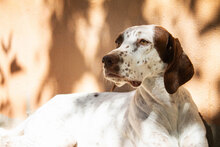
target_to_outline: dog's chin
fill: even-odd
[[[119,79],[124,78],[119,75],[115,73],[111,73],[105,72],[105,78],[109,79],[107,78],[114,79]]]
[[[123,77],[117,74],[113,73],[109,73],[105,72],[104,77],[108,80],[112,82],[118,87],[119,87],[123,86],[126,82],[123,81]]]
[[[121,87],[122,86],[126,83],[128,83],[134,88],[136,88],[140,86],[142,82],[141,81],[133,80],[126,80],[126,77],[123,77],[117,74],[113,73],[105,73],[105,77],[106,79],[111,81],[114,82],[117,87]]]

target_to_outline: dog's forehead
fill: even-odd
[[[123,33],[124,37],[127,38],[137,38],[141,37],[140,38],[142,37],[149,40],[149,41],[153,41],[154,33],[154,31],[155,25],[143,25],[139,26],[134,26],[126,29]]]

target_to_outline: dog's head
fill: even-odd
[[[174,93],[177,91],[178,87],[182,85],[192,78],[194,72],[192,64],[187,56],[183,51],[181,46],[179,40],[173,37],[168,31],[163,28],[159,26],[151,25],[145,25],[141,26],[137,26],[131,27],[127,29],[118,36],[115,42],[117,47],[105,56],[103,57],[102,61],[104,64],[104,74],[107,79],[114,82],[117,86],[121,86],[126,83],[130,83],[133,87],[137,87],[141,85],[142,81],[146,78],[162,75],[164,76],[164,81],[165,87],[168,93]]]

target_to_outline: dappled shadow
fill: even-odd
[[[1,68],[0,66],[0,84],[2,87],[5,83],[5,78]]]
[[[199,0],[190,0],[190,7],[189,7],[192,12],[195,13],[196,13],[196,5],[198,1]]]
[[[6,98],[8,99],[4,99],[6,100],[4,101],[5,100],[1,101],[0,106],[0,112],[6,115],[10,116],[14,115],[12,114],[13,112],[11,108],[11,103],[9,98]]]
[[[217,6],[218,5],[217,9],[216,9],[214,14],[211,15],[214,16],[213,19],[212,18],[209,22],[205,22],[207,23],[199,30],[199,34],[202,35],[203,35],[208,32],[217,29],[215,28],[220,26],[220,1],[216,2]],[[199,0],[182,0],[182,5],[184,5],[187,9],[188,7],[189,12],[193,15],[195,20],[197,20],[198,19],[196,15],[198,13],[197,10],[198,4],[202,2]],[[180,0],[176,0],[178,1]]]
[[[196,14],[196,8],[198,1],[199,0],[182,0],[182,4],[189,9],[192,14]],[[178,1],[180,0],[175,0]]]
[[[218,27],[220,26],[220,3],[219,1],[219,6],[214,15],[215,16],[211,21],[207,22],[205,26],[200,30],[200,35],[204,35],[204,34],[209,32],[210,31],[214,30]]]
[[[5,70],[6,73],[3,72],[3,63],[0,63],[0,84],[1,88],[7,88],[8,79],[7,78],[12,76],[12,74],[21,70],[20,65],[19,67],[16,61],[16,56],[12,61],[9,56],[11,50],[12,44],[12,40],[13,36],[12,32],[10,32],[9,37],[8,36],[7,41],[3,41],[5,40],[1,39],[1,48],[4,53],[5,54],[1,54],[0,57],[2,58],[4,57],[8,61],[5,61],[7,65],[11,67],[6,67],[10,69],[11,70]],[[1,92],[0,95],[0,112],[6,115],[11,116],[13,115],[13,112],[11,108],[11,102],[10,97],[7,96],[9,95],[5,95],[3,96]]]
[[[87,70],[83,56],[78,47],[76,43],[77,38],[75,38],[75,23],[70,21],[77,21],[72,19],[75,13],[79,14],[87,19],[88,1],[74,0],[63,0],[60,5],[63,6],[63,11],[59,19],[55,12],[53,12],[50,22],[52,31],[52,40],[49,55],[49,63],[50,61],[49,69],[49,73],[41,87],[42,91],[49,80],[53,83],[54,87],[53,95],[60,93],[71,93],[75,84]],[[40,92],[36,102],[38,103],[40,102],[41,94]],[[69,29],[69,23],[71,23],[72,30]]]
[[[4,54],[8,54],[9,50],[10,51],[12,43],[12,36],[13,38],[12,31],[9,35],[8,39],[7,44],[2,40],[1,39],[1,44],[2,50],[6,53]]]
[[[81,13],[83,17],[87,17],[88,2],[87,1],[75,0],[64,0],[63,3],[63,13],[61,19],[58,19],[55,14],[55,11],[51,19],[52,36],[52,40],[51,47],[49,55],[50,62],[49,73],[48,78],[54,80],[55,84],[57,84],[56,94],[57,93],[70,93],[72,90],[74,84],[82,75],[87,69],[85,64],[85,60],[83,56],[75,42],[78,38],[75,38],[75,29],[71,32],[68,28],[68,24],[71,20],[72,16],[76,13]],[[75,28],[74,23],[72,23],[72,28]]]
[[[18,64],[16,57],[15,57],[12,62],[10,68],[10,70],[11,74],[12,74],[22,71],[22,69],[21,65]]]

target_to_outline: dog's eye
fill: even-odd
[[[122,43],[118,42],[115,41],[116,45],[117,48],[121,46]]]
[[[140,39],[138,43],[141,45],[147,45],[149,42],[150,44],[150,42],[144,39]]]
[[[117,49],[119,47],[120,47],[124,39],[122,34],[120,34],[115,41]]]

